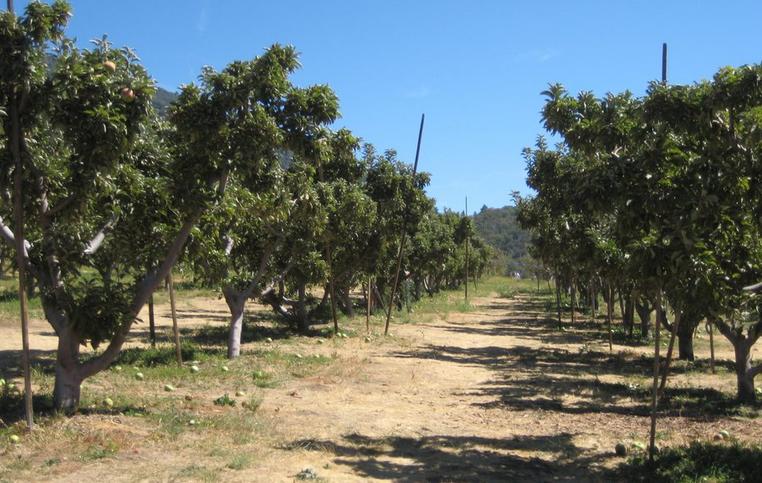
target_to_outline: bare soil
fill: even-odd
[[[583,321],[561,333],[545,315],[542,304],[526,294],[507,299],[494,294],[472,300],[473,311],[429,318],[424,322],[392,326],[393,338],[359,336],[323,344],[306,337],[281,348],[308,356],[318,354],[331,355],[336,361],[314,374],[262,391],[262,402],[255,414],[237,408],[240,424],[251,424],[252,438],[229,439],[224,432],[187,431],[170,441],[154,438],[155,428],[136,417],[105,415],[80,415],[50,423],[49,434],[65,431],[117,440],[119,451],[102,459],[61,461],[48,471],[39,470],[55,451],[46,436],[34,436],[20,447],[0,452],[0,468],[13,460],[18,472],[1,474],[0,478],[66,481],[94,481],[105,476],[115,481],[292,481],[307,467],[323,481],[597,481],[611,478],[610,470],[625,460],[613,453],[617,442],[630,446],[647,442],[650,348],[615,345],[612,353],[597,327]],[[762,422],[727,402],[735,388],[734,375],[726,369],[732,356],[729,345],[717,336],[719,373],[713,376],[703,367],[676,364],[658,424],[658,442],[661,447],[711,439],[722,428],[741,441],[761,441]],[[220,300],[198,298],[180,302],[184,324],[220,326],[226,323],[226,308]],[[9,364],[16,351],[17,329],[0,325],[0,364]],[[34,322],[32,346],[43,351],[55,348],[54,339],[47,324]],[[208,418],[225,409],[208,406],[193,408]],[[167,307],[158,306],[161,328],[169,326]],[[703,339],[698,342],[697,357],[706,357]],[[262,344],[251,341],[242,348],[249,352]],[[132,345],[142,344],[145,335],[138,332]],[[35,462],[27,466],[19,462],[26,458]]]

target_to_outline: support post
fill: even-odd
[[[465,257],[466,255],[465,264],[465,301],[468,302],[468,291],[469,269],[469,250],[470,234],[468,230],[466,234],[465,247]],[[468,219],[468,200],[466,195],[465,200],[465,216],[466,222]]]
[[[406,237],[406,227],[403,225],[401,234],[394,280],[387,309],[387,315],[385,324],[384,335],[388,335],[392,309],[397,288],[399,281],[399,276],[401,268],[401,263]],[[425,114],[422,114],[419,130],[413,173],[413,178],[416,175],[419,158],[422,135],[424,124]]]
[[[24,392],[25,414],[27,428],[30,432],[34,427],[30,361],[28,304],[27,293],[24,220],[23,205],[23,163],[21,153],[21,141],[22,131],[20,120],[18,97],[18,92],[10,92],[9,107],[9,113],[11,124],[11,131],[9,135],[10,148],[14,162],[14,201],[16,256],[18,275],[18,295],[20,307],[20,318],[22,334],[22,366],[24,381]],[[13,0],[7,0],[7,8],[9,13],[14,16],[14,7]]]
[[[173,331],[176,354],[176,360],[178,365],[182,365],[182,358],[178,323],[176,313],[176,307],[174,287],[172,274],[171,271],[167,276],[167,283],[169,290],[171,310],[173,325]]]

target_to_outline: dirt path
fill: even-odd
[[[288,348],[305,353],[332,353],[339,360],[326,371],[267,390],[257,414],[267,429],[251,447],[253,461],[245,468],[216,476],[227,481],[292,481],[299,472],[309,467],[324,481],[396,480],[401,481],[596,481],[605,477],[604,471],[623,461],[612,454],[616,442],[630,443],[647,440],[647,378],[650,362],[639,357],[649,349],[616,346],[611,355],[602,340],[592,340],[583,323],[579,330],[557,331],[552,321],[543,319],[542,305],[523,295],[510,300],[494,295],[472,301],[475,309],[422,323],[393,326],[393,340],[352,338],[339,345],[319,345],[308,339]],[[711,376],[675,370],[673,402],[659,424],[659,445],[683,444],[696,439],[709,439],[722,428],[746,440],[760,440],[762,428],[756,420],[705,412],[703,405],[716,389],[733,390],[730,375]],[[134,455],[114,458],[66,476],[73,481],[91,479],[105,473],[127,481],[201,480],[198,476],[183,477],[181,467],[220,467],[209,456],[209,448],[181,444],[159,461],[151,456],[162,449],[149,446]],[[198,324],[224,324],[225,308],[196,299],[187,307],[207,314]],[[730,358],[726,346],[719,353]]]
[[[410,347],[392,350],[364,349],[360,340],[346,351],[355,351],[354,371],[341,378],[296,382],[268,396],[261,410],[271,417],[284,442],[258,470],[275,480],[286,479],[308,465],[329,481],[388,479],[404,481],[503,481],[598,480],[602,470],[623,461],[612,454],[616,442],[647,441],[647,413],[641,397],[629,397],[628,390],[635,385],[627,380],[639,367],[637,350],[612,357],[587,343],[581,334],[557,332],[540,318],[539,307],[525,298],[510,300],[493,297],[475,300],[476,310],[463,314],[451,314],[447,320],[395,327],[397,335],[410,339]],[[747,419],[714,418],[704,415],[692,417],[690,404],[686,407],[687,417],[665,417],[660,423],[660,445],[673,444],[711,437],[720,427],[753,440],[761,435],[758,422],[750,433]],[[675,384],[680,385],[682,374],[677,374]]]

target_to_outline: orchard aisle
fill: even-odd
[[[87,387],[93,394],[119,394],[132,387],[131,413],[96,411],[50,422],[13,453],[15,468],[49,481],[95,481],[107,474],[113,481],[293,481],[299,475],[330,481],[396,480],[401,481],[598,481],[612,478],[608,471],[626,460],[613,454],[617,442],[633,449],[648,439],[650,348],[615,345],[611,354],[600,322],[592,324],[581,316],[575,326],[559,332],[554,320],[545,319],[545,299],[520,293],[509,299],[496,294],[472,300],[470,311],[456,312],[458,294],[449,293],[450,301],[436,306],[453,308],[448,314],[419,313],[414,324],[392,324],[392,338],[373,336],[367,343],[362,335],[330,341],[314,336],[249,341],[242,347],[246,356],[230,365],[231,378],[218,382],[208,361],[199,379],[179,378],[176,393],[156,390],[157,381],[130,385],[110,372]],[[668,390],[671,400],[658,424],[660,446],[684,445],[696,440],[709,440],[722,429],[745,442],[762,441],[760,420],[722,412],[722,398],[734,394],[734,378],[726,369],[713,376],[698,364],[689,370],[676,366]],[[251,376],[269,356],[291,361],[331,361],[313,370],[255,388]],[[218,300],[201,297],[189,300],[183,312],[208,331],[226,327],[225,309]],[[246,389],[259,407],[220,407],[210,402],[239,385]],[[733,358],[728,344],[720,340],[717,357],[727,360]],[[697,339],[697,357],[705,357],[705,341]],[[77,446],[73,452],[59,446],[58,438]],[[365,328],[356,321],[348,328],[361,335]],[[188,416],[202,421],[198,427],[187,424]],[[36,469],[53,462],[45,474]],[[285,365],[294,370],[304,366]]]
[[[403,341],[402,346],[364,344],[360,338],[344,348],[345,372],[331,377],[299,381],[270,394],[261,409],[278,431],[280,441],[255,470],[241,479],[288,480],[307,467],[328,481],[387,479],[407,481],[502,481],[601,480],[608,470],[625,461],[613,453],[616,444],[623,441],[630,449],[648,440],[648,358],[649,346],[637,348],[615,345],[612,356],[601,333],[591,339],[589,324],[581,323],[578,330],[557,331],[555,321],[544,318],[544,302],[522,294],[508,299],[494,295],[473,300],[473,311],[449,314],[446,319],[394,327],[393,332]],[[684,415],[669,414],[659,419],[660,445],[686,444],[697,439],[707,439],[723,428],[745,440],[754,441],[762,436],[762,425],[751,419],[705,416],[700,402],[694,407],[687,401]],[[672,378],[669,386],[719,388],[733,394],[733,378],[680,373]],[[730,359],[729,347],[723,344],[718,356]]]
[[[580,415],[581,428],[543,402],[553,400],[542,397],[537,408],[524,407],[539,391],[553,393],[553,386],[536,386],[534,379],[514,386],[510,379],[523,380],[527,373],[537,372],[525,360],[548,349],[544,324],[538,321],[539,308],[526,299],[510,300],[496,296],[473,300],[474,310],[466,313],[450,313],[446,320],[393,327],[393,332],[407,347],[371,346],[358,340],[346,348],[347,372],[333,377],[297,381],[270,394],[259,410],[271,420],[283,442],[245,479],[259,475],[264,479],[288,480],[307,466],[327,480],[397,479],[415,481],[533,479],[582,477],[605,456],[595,449],[596,441],[610,439],[609,429],[601,427],[608,416]],[[554,341],[579,345],[571,334]]]

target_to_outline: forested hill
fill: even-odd
[[[153,99],[153,105],[157,112],[162,116],[164,116],[169,105],[173,101],[177,98],[177,94],[168,90],[158,87]]]
[[[519,226],[516,220],[517,207],[507,206],[500,208],[490,208],[483,206],[480,211],[474,215],[474,220],[478,234],[491,245],[501,250],[508,258],[507,269],[516,271],[522,265],[521,259],[527,257],[527,246],[530,240],[530,234]]]

